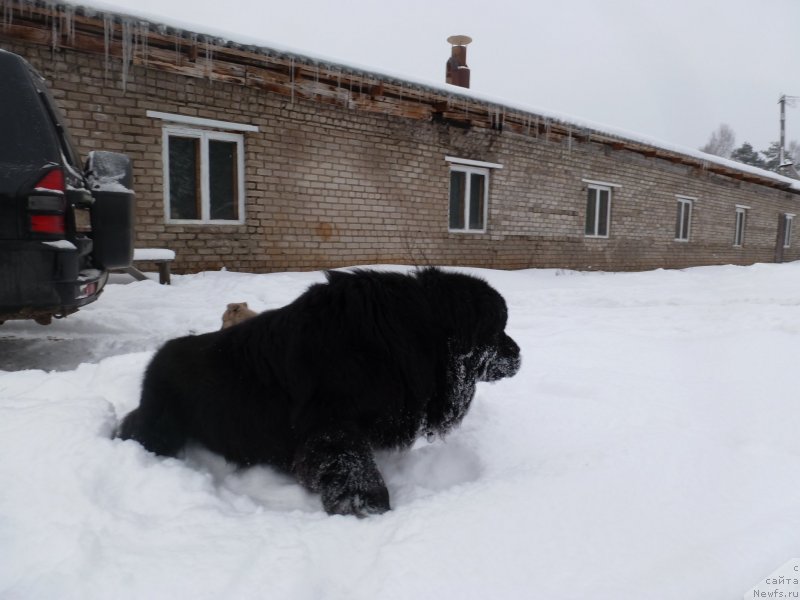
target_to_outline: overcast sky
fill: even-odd
[[[691,148],[701,147],[721,122],[729,124],[736,134],[737,146],[747,140],[760,151],[779,138],[779,95],[800,96],[800,0],[348,0],[227,0],[104,0],[85,3],[117,8],[121,11],[165,20],[201,32],[237,34],[305,52],[416,79],[444,82],[444,66],[451,50],[445,39],[451,34],[467,34],[474,40],[467,51],[473,90],[520,104],[538,107]],[[787,140],[800,140],[800,101],[787,109]]]

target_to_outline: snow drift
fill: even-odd
[[[738,597],[797,553],[800,536],[800,450],[797,363],[800,346],[800,263],[613,274],[536,270],[509,272],[468,269],[496,287],[509,302],[509,334],[521,345],[525,364],[515,379],[479,386],[473,408],[461,427],[443,440],[417,443],[409,453],[382,453],[378,459],[393,498],[394,511],[366,520],[325,515],[318,500],[288,478],[263,466],[239,471],[208,452],[192,448],[182,460],[156,458],[134,443],[110,439],[118,418],[137,405],[141,374],[155,349],[170,337],[217,329],[227,302],[245,301],[256,311],[281,306],[324,276],[320,273],[253,275],[218,272],[174,277],[172,287],[150,281],[109,285],[100,301],[49,327],[10,321],[0,331],[0,408],[0,597],[5,599],[264,598],[320,599],[427,598],[657,599]]]

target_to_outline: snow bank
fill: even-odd
[[[486,278],[506,296],[510,310],[509,331],[523,349],[523,368],[517,377],[494,385],[480,384],[473,409],[462,426],[444,441],[419,442],[411,451],[378,456],[394,502],[391,513],[363,520],[325,516],[318,499],[270,468],[236,469],[202,449],[189,449],[184,460],[156,458],[136,444],[110,439],[118,418],[137,405],[141,375],[156,346],[172,336],[217,329],[227,302],[246,301],[255,311],[282,306],[323,275],[319,272],[254,275],[220,272],[174,277],[172,287],[150,281],[109,285],[100,301],[49,327],[14,321],[0,328],[0,368],[12,359],[4,349],[10,343],[27,370],[0,371],[0,592],[3,599],[274,598],[309,599],[507,598],[612,599],[737,598],[795,555],[800,534],[800,483],[795,475],[800,454],[797,352],[800,347],[800,263],[614,274],[542,270],[508,272],[468,269]],[[37,353],[47,343],[85,349],[85,363],[55,372],[51,355]]]

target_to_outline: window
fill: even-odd
[[[458,166],[452,165],[450,176],[450,194],[449,227],[450,231],[486,232],[486,217],[488,205],[488,169]]]
[[[675,235],[675,241],[689,241],[691,232],[691,216],[693,204],[693,199],[679,196],[677,199],[677,209]]]
[[[449,223],[449,232],[463,232],[484,233],[487,229],[488,203],[489,197],[489,175],[490,169],[503,169],[502,164],[446,156],[445,160],[450,164]]]
[[[793,219],[796,214],[786,213],[784,216],[783,246],[783,248],[791,248],[791,239],[793,223]]]
[[[611,187],[597,184],[588,184],[585,229],[585,235],[588,237],[596,237],[607,238],[609,234],[611,194]]]
[[[220,224],[244,222],[243,168],[243,137],[239,134],[175,127],[164,127],[164,168],[166,216],[168,222],[191,223],[211,223]]]
[[[737,247],[741,247],[744,245],[744,241],[746,222],[746,218],[749,207],[741,206],[737,206],[736,210],[735,233],[733,246]]]

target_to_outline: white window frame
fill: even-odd
[[[793,227],[793,220],[796,214],[790,213],[784,213],[784,239],[783,248],[787,249],[791,247],[791,239]]]
[[[450,226],[450,194],[448,194],[448,230],[450,233],[471,234],[482,234],[487,232],[488,222],[488,218],[490,171],[489,167],[470,166],[461,162],[451,161],[449,175],[452,183],[452,172],[461,172],[465,173],[464,205],[464,211],[463,218],[464,228],[455,229]],[[470,228],[469,220],[471,197],[471,185],[472,175],[480,175],[484,177],[483,211],[482,218],[482,228]],[[469,161],[473,164],[490,164],[476,161]]]
[[[696,198],[676,195],[677,205],[680,210],[680,218],[677,222],[678,228],[675,233],[676,233],[675,240],[676,242],[687,243],[691,240],[693,209],[693,207]],[[684,222],[684,217],[687,210],[688,212],[687,231],[683,232]]]
[[[240,225],[245,223],[244,162],[244,135],[237,133],[222,132],[203,129],[168,125],[163,127],[162,134],[163,183],[164,193],[165,219],[167,224],[199,225]],[[196,138],[200,140],[200,193],[201,219],[177,219],[171,218],[169,170],[169,136]],[[236,200],[238,220],[210,219],[210,194],[208,149],[210,140],[217,140],[237,143],[237,196]]]
[[[736,205],[736,215],[733,247],[740,248],[744,246],[747,218],[747,214],[750,209],[750,206]]]
[[[597,192],[595,196],[595,220],[593,229],[594,233],[586,233],[586,219],[584,219],[584,234],[585,238],[600,239],[608,239],[610,235],[611,223],[611,207],[614,187],[621,187],[606,183],[594,182],[587,180],[582,180],[587,184],[585,189],[586,193],[585,200],[585,210],[588,210],[588,204],[589,200],[588,196],[589,190],[593,189]],[[600,220],[600,191],[608,191],[608,202],[605,215],[606,225],[606,235],[598,235]]]

